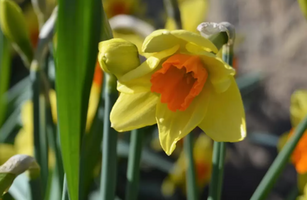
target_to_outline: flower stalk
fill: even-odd
[[[143,134],[140,128],[139,130],[135,130],[131,131],[130,143],[129,156],[127,174],[126,196],[125,200],[131,200],[138,199],[139,176],[140,172],[140,164],[142,152],[142,146],[143,136],[144,132]]]
[[[196,181],[196,175],[194,162],[193,149],[193,132],[192,132],[186,136],[184,140],[184,150],[187,158],[188,164],[186,175],[187,185],[186,183],[187,191],[187,196],[189,200],[197,200],[198,198],[198,193]]]
[[[112,108],[117,98],[118,94],[116,88],[116,80],[115,76],[107,73],[104,73],[105,80],[104,85],[104,93],[103,93],[105,101],[104,120],[103,136],[102,149],[102,167],[100,193],[101,191],[101,199],[105,200],[114,199],[115,197],[116,180],[117,168],[117,133],[111,126],[109,116]]]

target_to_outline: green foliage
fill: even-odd
[[[60,0],[58,13],[57,32],[58,42],[56,56],[56,81],[58,121],[63,161],[65,172],[67,177],[67,181],[70,199],[75,200],[79,200],[79,173],[80,151],[80,139],[84,133],[85,129],[86,117],[88,102],[92,79],[98,51],[97,45],[100,39],[101,13],[102,6],[100,0],[86,1],[88,0]]]

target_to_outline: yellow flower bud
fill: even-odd
[[[10,41],[14,43],[14,45],[20,53],[23,53],[27,60],[25,61],[29,62],[32,60],[33,56],[33,51],[26,26],[26,22],[22,12],[20,8],[14,1],[10,0],[0,0],[0,25],[2,30],[4,34]]]
[[[136,46],[132,43],[122,39],[117,38],[105,41],[99,43],[99,54],[98,59],[101,67],[105,72],[113,74],[118,78],[128,72],[134,69],[139,66],[140,62],[138,55],[138,51]]]

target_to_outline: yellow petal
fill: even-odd
[[[197,45],[211,50],[212,52],[217,53],[218,51],[217,47],[208,39],[196,33],[184,30],[173,30],[175,31],[171,31],[171,34],[180,39],[184,40],[184,41],[193,43]]]
[[[223,93],[212,93],[211,96],[207,112],[205,117],[199,126],[202,130],[214,140],[216,141],[231,142],[235,142],[243,140],[246,136],[245,117],[244,109],[240,93],[234,78],[230,78],[232,82],[228,90]]]
[[[148,92],[143,92],[145,93],[129,94],[121,93],[119,97],[113,107],[111,112],[110,117],[111,122],[114,129],[120,132],[136,129],[150,125],[156,124],[155,116],[156,106],[158,98],[154,93]]]
[[[86,132],[89,132],[90,129],[94,119],[97,109],[98,109],[99,101],[101,93],[100,93],[101,91],[100,86],[96,84],[92,84],[91,91],[90,90],[89,104],[87,113],[86,128]]]
[[[176,30],[170,31],[162,29],[163,30],[159,30],[155,31],[146,38],[143,44],[142,51],[148,53],[157,52],[165,50],[174,47],[175,45],[179,45],[184,48],[186,43],[189,42],[193,43],[207,49],[217,54],[218,50],[214,44],[209,40],[199,35],[199,34],[184,30]]]
[[[148,74],[142,77],[131,80],[123,84],[119,81],[117,83],[117,90],[122,93],[130,94],[146,92],[150,92],[151,85],[152,85],[150,81],[151,75],[152,74]]]
[[[170,31],[163,29],[159,30],[157,30],[151,33],[150,35],[146,37],[144,43],[143,41],[142,51],[145,52],[149,53],[156,52],[165,51],[163,50],[169,49],[177,45],[181,42],[181,40],[172,35]]]
[[[140,36],[140,35],[137,34],[132,32],[131,33],[129,32],[125,32],[125,30],[121,31],[122,30],[114,30],[113,33],[114,38],[121,38],[130,42],[134,44],[135,44],[138,49],[138,50],[140,53],[142,49],[142,45],[145,38]]]
[[[191,43],[187,43],[186,48],[189,52],[193,54],[200,55],[202,61],[209,73],[210,80],[214,87],[216,92],[219,93],[223,92],[227,90],[231,83],[231,77],[235,75],[235,70],[226,63],[220,58],[213,54],[206,51]]]
[[[167,104],[161,103],[159,99],[157,106],[156,118],[157,122],[159,131],[159,137],[161,146],[168,156],[174,151],[177,142],[191,132],[203,119],[206,113],[207,107],[209,101],[210,95],[210,91],[207,83],[202,92],[194,99],[189,107],[184,111],[179,111],[173,112],[168,109]]]
[[[185,1],[179,2],[179,6],[181,17],[183,29],[188,31],[197,32],[197,26],[204,21],[205,16],[207,11],[207,1],[203,0],[189,0]],[[165,27],[165,29],[170,30],[175,30],[176,28],[176,24],[173,18],[168,17]]]
[[[152,55],[144,62],[141,65],[122,76],[117,79],[123,84],[124,84],[129,81],[139,78],[151,72],[158,67],[160,63],[163,59],[172,55],[179,49],[179,45],[176,45],[171,48]]]
[[[197,31],[196,29],[198,25],[202,22],[203,22],[207,12],[208,4],[207,6],[208,2],[205,0],[188,0],[183,2],[179,5],[181,13],[181,17],[182,21],[183,29],[190,31],[196,32]]]
[[[292,126],[295,127],[299,124],[302,119],[307,115],[307,91],[305,90],[297,90],[296,93],[295,91],[291,97],[291,99],[290,114]]]
[[[9,144],[1,143],[0,146],[0,165],[4,164],[8,159],[16,154],[16,151],[13,145]]]

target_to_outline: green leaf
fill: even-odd
[[[80,199],[85,199],[87,194],[88,194],[90,188],[90,184],[91,184],[94,178],[93,176],[95,168],[101,161],[101,147],[102,135],[101,130],[103,130],[104,110],[104,102],[102,98],[102,96],[100,99],[98,108],[95,114],[94,120],[89,133],[85,134],[83,140],[81,157],[80,170],[82,172],[80,175],[80,188],[79,186],[80,194]]]
[[[0,31],[0,98],[0,127],[3,123],[6,112],[7,97],[3,94],[7,91],[9,85],[10,69],[10,52],[9,45],[7,40],[3,34],[1,30]]]
[[[59,0],[59,5],[57,25],[57,34],[58,40],[56,56],[57,65],[56,68],[56,82],[58,121],[64,169],[66,174],[69,195],[71,200],[79,200],[79,170],[80,148],[80,138],[83,134],[85,129],[87,108],[92,79],[98,50],[98,44],[100,36],[101,18],[101,13],[102,5],[101,0]]]

